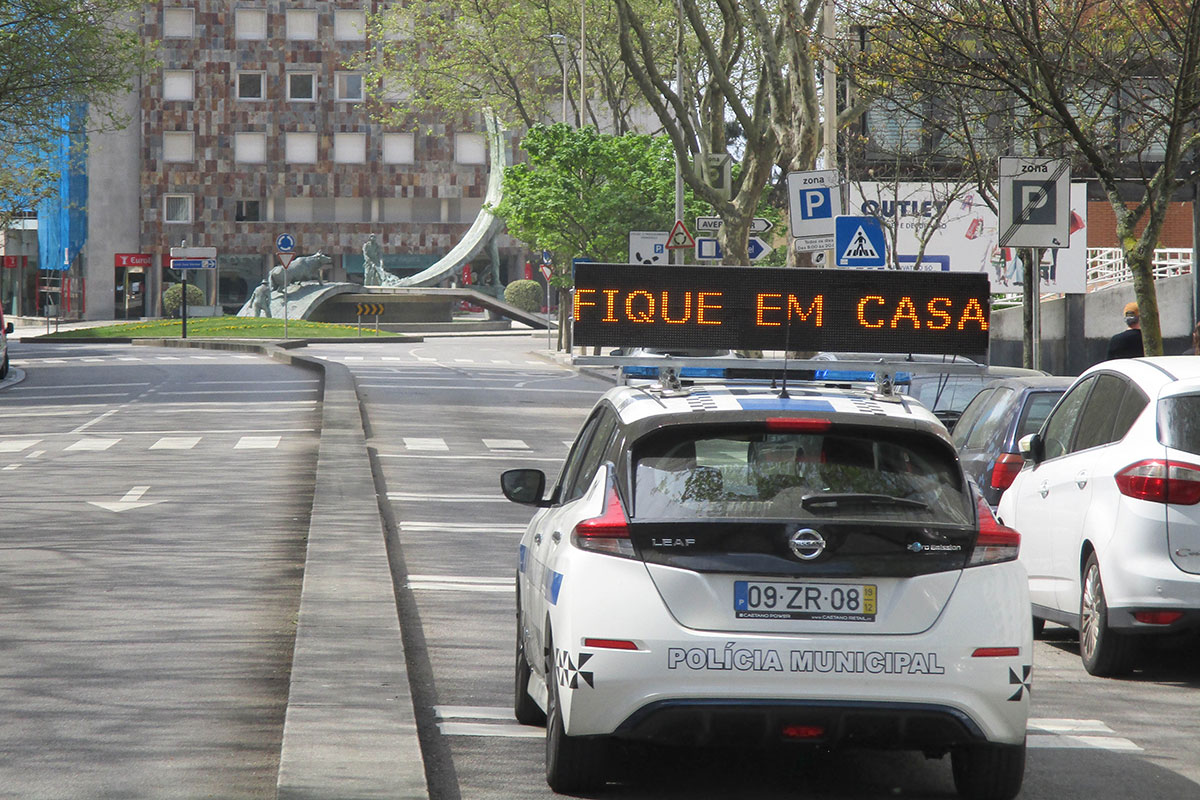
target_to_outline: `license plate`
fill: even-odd
[[[734,610],[736,618],[749,619],[849,621],[874,622],[878,598],[876,585],[783,582],[736,581],[734,585]]]

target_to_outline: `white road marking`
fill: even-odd
[[[1027,746],[1031,748],[1044,749],[1096,749],[1127,752],[1139,751],[1143,749],[1128,739],[1116,737],[1032,734],[1027,737]]]
[[[363,361],[363,356],[344,356],[343,359],[345,361]]]
[[[514,720],[510,723],[489,723],[447,722],[439,723],[439,729],[442,734],[448,736],[489,736],[513,738],[544,739],[546,734],[542,728],[521,725]]]
[[[434,494],[403,492],[388,492],[388,499],[409,502],[451,502],[455,503],[466,502],[489,502],[510,503],[502,494],[490,495],[467,495],[445,494]]]
[[[522,440],[518,439],[482,439],[484,445],[492,450],[527,450],[531,448]]]
[[[404,437],[403,440],[405,447],[410,450],[431,451],[448,451],[449,449],[443,438],[422,438]]]
[[[471,386],[475,390],[493,392],[526,392],[544,395],[550,392],[557,394],[572,394],[587,395],[595,397],[599,394],[596,390],[545,388],[497,385],[489,385],[487,386]],[[367,383],[359,384],[360,388],[387,388],[422,389],[444,389],[453,388],[453,385],[441,384],[415,384],[398,382],[396,383]],[[574,412],[584,415],[585,411],[578,410]]]
[[[441,706],[434,706],[435,715],[441,719],[465,719],[513,721],[513,712],[511,708],[503,707],[469,706],[456,706],[445,705]]]
[[[1027,728],[1031,731],[1050,733],[1113,733],[1112,729],[1101,720],[1062,719],[1052,718],[1029,718]]]
[[[63,449],[69,451],[103,451],[108,449],[121,440],[119,439],[105,439],[94,438],[90,439],[81,439]]]
[[[20,466],[19,462],[18,463],[10,464],[2,468],[5,471],[17,470]]]
[[[199,442],[201,437],[196,436],[194,437],[164,437],[155,442],[150,448],[152,450],[160,449],[171,450],[189,450],[194,448]]]
[[[279,436],[242,436],[234,446],[234,449],[273,449],[278,447],[281,437]]]
[[[17,452],[33,446],[39,443],[41,439],[27,439],[23,440],[17,439],[15,440],[0,440],[0,452],[9,452],[7,453]]]
[[[88,428],[102,421],[108,417],[116,413],[118,409],[110,409],[95,417],[87,422],[82,424],[69,432],[73,434],[82,432]]]
[[[139,362],[143,360],[139,357],[119,357],[118,360],[124,362]]]
[[[410,575],[408,579],[408,586],[414,590],[435,591],[468,591],[490,593],[506,593],[514,591],[511,578],[479,578],[463,576]]]
[[[174,356],[158,356],[154,359],[161,361],[177,361],[181,360],[180,357]]]
[[[29,459],[34,458],[40,457],[42,455],[47,451],[44,450],[35,450],[26,455],[25,458]]]
[[[476,363],[471,359],[458,358],[454,359],[454,363]]]
[[[527,525],[499,525],[492,523],[473,524],[469,523],[455,523],[424,521],[401,521],[400,528],[412,532],[480,532],[485,530],[489,533],[523,533],[526,529]]]
[[[105,502],[89,501],[89,504],[117,513],[153,505],[164,501],[160,500],[141,501],[141,497],[149,490],[150,486],[134,486],[119,501],[111,502]]]
[[[409,453],[389,454],[379,453],[378,458],[408,458],[442,460],[484,460],[513,462],[520,461],[539,461],[561,463],[563,459],[562,456],[529,456],[508,454],[476,455],[461,455],[457,454],[447,455],[433,455],[421,453]]]
[[[510,360],[498,359],[492,359],[491,364],[508,365],[512,363]]]

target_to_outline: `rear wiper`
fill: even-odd
[[[858,493],[826,493],[806,494],[801,500],[801,506],[807,510],[820,507],[859,506],[896,506],[924,510],[928,509],[929,505],[922,501],[882,494]]]

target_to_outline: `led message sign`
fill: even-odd
[[[894,271],[735,267],[646,267],[641,265],[584,263],[575,268],[574,343],[581,346],[793,350],[980,355],[987,352],[989,321],[989,283],[985,274]]]

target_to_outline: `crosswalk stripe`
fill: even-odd
[[[514,720],[510,723],[491,723],[447,722],[439,723],[439,729],[442,734],[448,736],[471,736],[517,738],[540,739],[545,738],[545,731],[540,728],[521,725]]]
[[[492,523],[482,523],[478,524],[423,521],[402,521],[399,527],[412,532],[440,531],[451,532],[478,532],[484,529],[490,533],[523,533],[528,525],[500,525]]]
[[[108,449],[120,441],[120,439],[81,439],[63,449],[69,451],[103,451]]]
[[[518,439],[482,439],[484,445],[490,449],[495,450],[527,450],[531,448],[522,440]]]
[[[234,446],[234,449],[273,449],[277,447],[281,438],[280,436],[242,436]]]
[[[408,492],[388,492],[388,499],[406,502],[442,502],[465,503],[488,502],[509,503],[510,501],[501,494],[489,495],[432,494]]]
[[[1028,723],[1029,730],[1050,733],[1113,733],[1112,729],[1103,722],[1099,720],[1044,718],[1029,718]]]
[[[424,438],[404,437],[403,440],[406,449],[412,450],[433,451],[448,451],[449,449],[443,438]]]
[[[1126,752],[1140,751],[1143,749],[1128,739],[1117,737],[1089,736],[1075,735],[1032,734],[1027,737],[1027,747],[1041,749],[1096,749]]]
[[[193,449],[199,442],[201,437],[163,437],[151,445],[150,449],[185,450]]]
[[[441,719],[459,719],[463,718],[481,720],[491,720],[510,721],[514,718],[512,709],[506,707],[438,705],[434,707],[435,715]]]
[[[0,440],[0,452],[19,452],[37,444],[42,440],[38,439],[25,439],[23,440]]]

